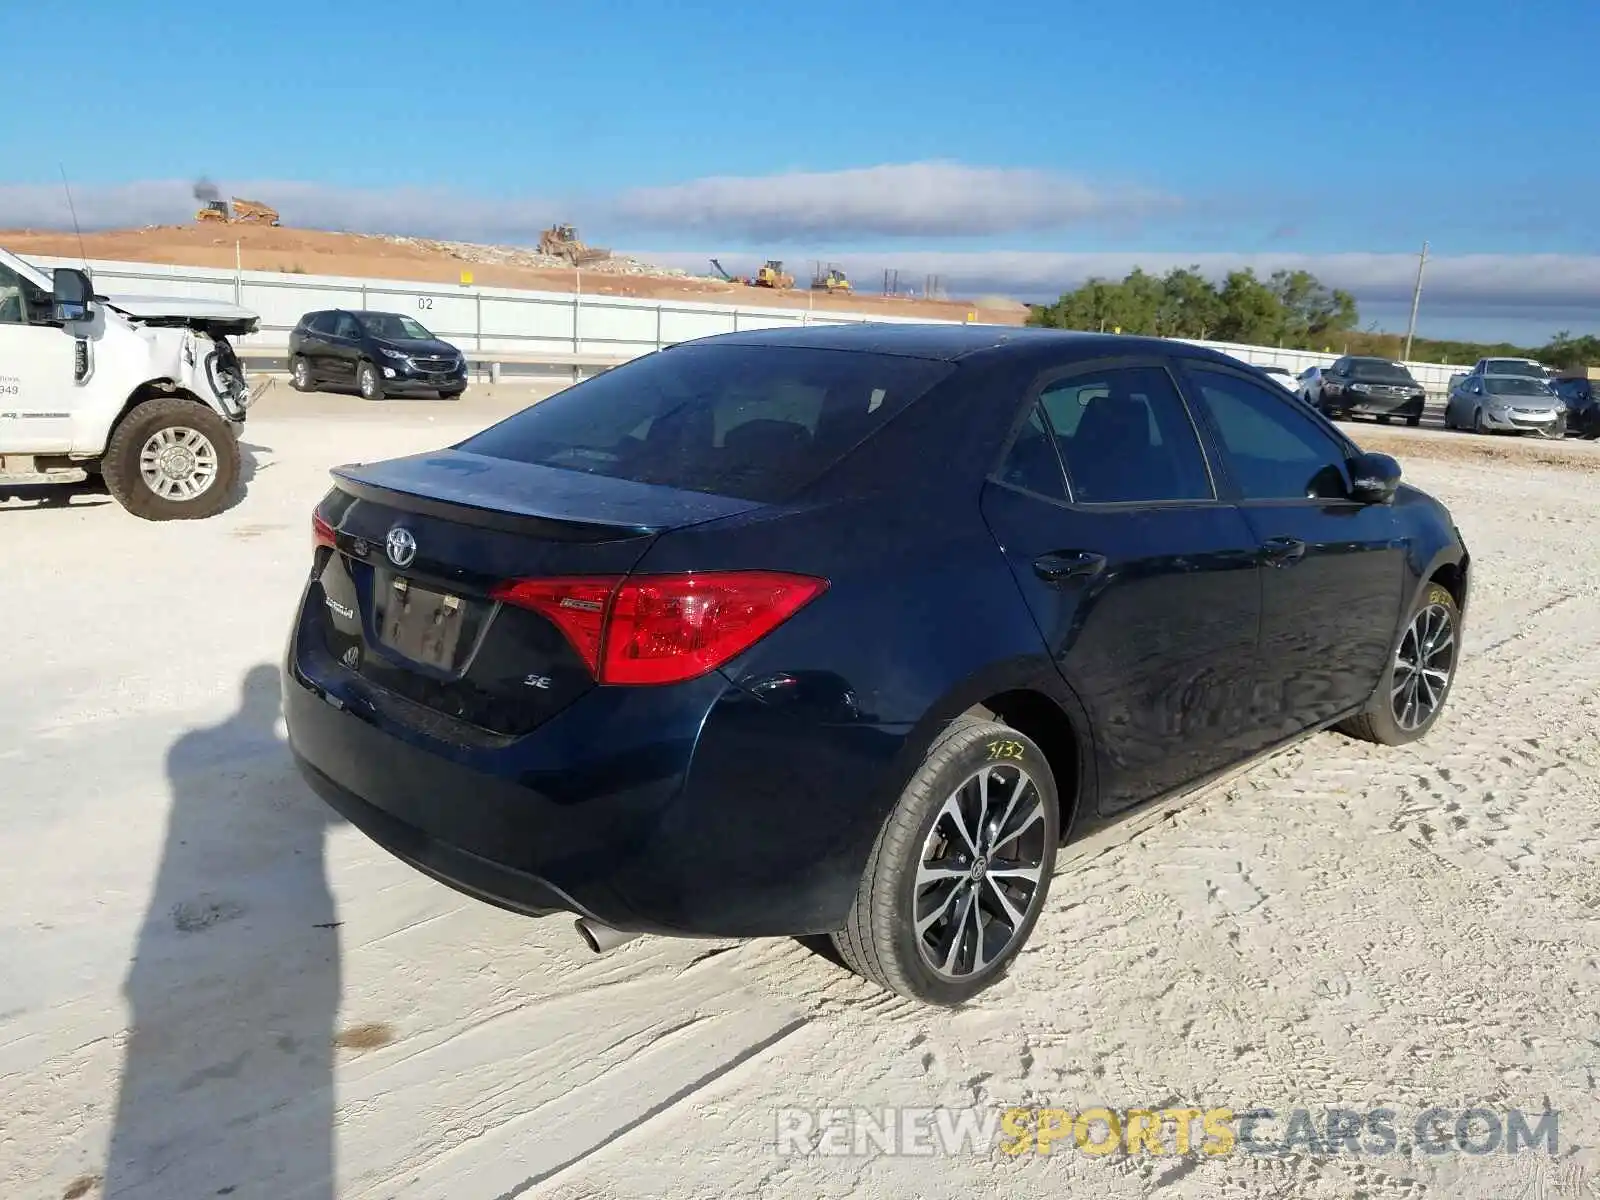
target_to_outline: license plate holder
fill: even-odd
[[[397,578],[390,585],[384,608],[379,634],[385,646],[414,661],[440,671],[449,671],[453,669],[465,619],[465,604],[459,597],[425,588]]]

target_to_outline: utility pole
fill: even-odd
[[[1410,362],[1424,272],[1428,254],[1428,243],[1424,240],[1419,262],[1408,328],[1402,360]]]

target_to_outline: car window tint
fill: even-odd
[[[337,317],[335,331],[336,336],[343,338],[356,339],[361,336],[361,331],[358,323],[352,315],[347,313],[340,313]]]
[[[1195,379],[1244,499],[1282,499],[1335,498],[1347,495],[1342,447],[1289,401],[1246,378],[1193,365],[1188,368]]]
[[[1027,420],[1019,432],[999,472],[1000,479],[1006,483],[1055,499],[1067,499],[1062,468],[1040,405],[1036,403],[1032,407]]]
[[[46,324],[53,313],[53,297],[24,276],[4,264],[0,264],[0,324]]]
[[[781,346],[719,344],[680,346],[645,356],[556,394],[461,443],[460,448],[491,456],[766,503],[780,501],[816,479],[955,369],[948,363],[899,356]]]
[[[1152,502],[1211,499],[1214,494],[1199,440],[1182,399],[1165,370],[1157,368],[1121,368],[1072,378],[1047,386],[1039,397],[1060,449],[1074,501],[1086,503]]]

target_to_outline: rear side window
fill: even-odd
[[[1067,500],[1061,464],[1042,407],[1036,403],[1030,411],[1028,418],[1014,440],[999,473],[1000,480],[1015,487],[1057,500]]]
[[[805,488],[953,370],[950,364],[913,358],[832,350],[711,344],[674,347],[608,371],[524,410],[458,445],[461,450],[500,458],[767,503],[778,502]]]
[[[1201,445],[1185,404],[1168,374],[1162,368],[1118,368],[1086,376],[1081,375],[1047,386],[1040,398],[1067,471],[1074,501],[1082,503],[1141,503],[1211,499],[1215,495]]]

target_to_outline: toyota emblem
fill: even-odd
[[[402,527],[396,526],[389,531],[386,541],[387,556],[394,565],[402,569],[410,565],[416,555],[417,545],[414,535],[408,530]]]

